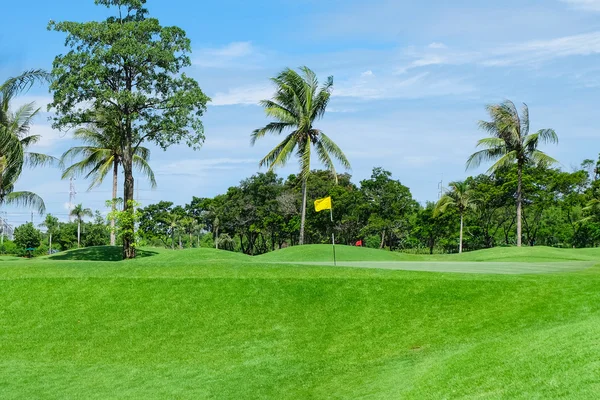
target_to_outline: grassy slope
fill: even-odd
[[[42,260],[0,264],[0,398],[132,398],[416,398],[478,397],[483,398],[593,398],[600,388],[597,378],[600,368],[600,268],[572,274],[525,276],[502,276],[443,274],[316,267],[285,267],[236,254],[205,249],[176,252],[157,251],[157,255],[128,262],[98,262]],[[574,252],[567,257],[593,257],[593,252]]]
[[[453,261],[457,262],[466,261],[503,261],[526,262],[593,261],[600,260],[600,248],[588,249],[560,249],[540,246],[519,248],[514,247],[496,248],[450,255],[413,255],[374,249],[338,245],[335,250],[338,261]],[[270,262],[292,262],[333,261],[332,245],[309,245],[304,247],[297,246],[279,250],[256,257],[259,261]]]

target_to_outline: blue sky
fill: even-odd
[[[476,142],[484,133],[478,130],[476,121],[486,118],[484,105],[508,99],[529,104],[533,130],[550,127],[559,133],[560,145],[546,148],[568,171],[585,159],[598,157],[597,111],[600,82],[600,0],[508,0],[503,2],[459,1],[328,0],[277,0],[200,2],[188,0],[148,0],[148,9],[166,25],[177,25],[186,30],[192,42],[194,66],[187,72],[197,79],[212,101],[204,118],[206,143],[198,153],[176,145],[165,152],[153,148],[151,163],[157,175],[158,189],[151,191],[146,181],[139,181],[139,200],[145,205],[162,199],[184,204],[194,196],[214,196],[259,170],[258,161],[279,139],[271,137],[250,148],[248,135],[267,121],[256,103],[274,92],[268,78],[286,67],[310,66],[322,78],[333,74],[336,88],[327,115],[317,125],[343,148],[352,163],[355,182],[369,177],[373,166],[383,166],[410,188],[418,201],[436,200],[439,180],[458,180],[478,171],[465,172],[464,165]],[[28,1],[4,4],[3,11],[12,17],[4,23],[0,39],[0,81],[34,66],[49,69],[54,56],[63,51],[64,35],[46,30],[48,20],[100,20],[107,11],[93,5],[93,0]],[[19,189],[35,191],[46,200],[48,211],[66,220],[69,183],[60,179],[60,171],[52,169],[26,171],[19,183]],[[68,133],[53,132],[44,113],[33,129],[44,137],[37,150],[58,156],[73,144]],[[88,193],[86,181],[78,180],[76,202],[104,211],[104,201],[111,197],[109,182]],[[18,100],[19,104],[34,100],[44,107],[50,99],[47,89],[39,86]],[[10,221],[17,224],[30,220],[28,210],[4,207]],[[280,171],[284,176],[298,169],[294,161]]]

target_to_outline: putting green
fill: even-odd
[[[342,267],[399,270],[438,272],[461,273],[484,274],[538,274],[568,272],[573,272],[587,269],[598,263],[591,261],[549,262],[455,262],[418,261],[414,262],[410,261],[338,261],[337,266]],[[288,264],[306,265],[333,266],[333,262],[297,262]]]

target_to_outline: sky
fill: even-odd
[[[257,101],[271,97],[274,91],[269,79],[286,67],[309,66],[323,80],[332,74],[335,87],[327,114],[314,125],[325,132],[345,151],[352,165],[353,182],[369,178],[373,167],[384,167],[411,190],[418,202],[437,200],[440,180],[445,184],[486,170],[465,171],[465,162],[485,133],[478,129],[477,121],[487,118],[484,106],[508,99],[529,105],[532,131],[554,127],[560,139],[559,145],[542,148],[560,161],[562,169],[571,170],[587,158],[596,159],[599,153],[597,123],[600,77],[600,0],[507,0],[499,3],[470,0],[443,1],[355,0],[273,0],[200,2],[192,0],[148,0],[147,9],[165,25],[176,25],[184,29],[191,40],[193,65],[185,72],[194,77],[212,100],[203,119],[206,139],[201,151],[192,151],[183,145],[170,147],[166,152],[152,146],[151,164],[157,176],[158,188],[152,191],[147,181],[138,176],[138,199],[144,206],[164,199],[179,204],[189,203],[192,197],[212,197],[259,171],[258,162],[281,138],[269,137],[250,147],[250,133],[268,122]],[[104,19],[107,10],[94,5],[93,0],[32,0],[28,2],[7,2],[2,11],[12,17],[4,20],[0,36],[0,82],[29,68],[50,69],[55,56],[65,51],[63,34],[46,30],[49,21],[84,21]],[[48,212],[67,220],[70,182],[61,180],[59,169],[46,168],[25,171],[16,189],[33,191],[44,198]],[[33,150],[57,156],[75,144],[70,133],[51,130],[48,113],[41,113],[31,131],[43,137]],[[111,197],[110,179],[97,189],[87,192],[88,182],[77,179],[75,203],[105,212],[105,201]],[[45,110],[52,97],[47,87],[38,86],[15,100],[15,106],[33,101]],[[31,220],[30,210],[3,206],[1,210],[15,226]],[[293,158],[288,166],[278,171],[284,177],[299,170]],[[35,224],[44,218],[34,213]]]

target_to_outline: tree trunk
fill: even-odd
[[[52,254],[52,233],[49,233],[49,254]]]
[[[460,229],[459,250],[459,254],[461,254],[463,250],[463,228],[464,224],[463,221],[464,217],[462,212],[461,211],[460,218]]]
[[[523,167],[520,163],[518,166],[518,175],[517,198],[517,246],[520,247],[522,246],[522,171]]]
[[[381,236],[381,240],[379,249],[383,249],[385,244],[385,230],[383,230]]]
[[[218,249],[219,249],[219,231],[218,225],[215,229],[215,248]]]
[[[179,235],[179,248],[180,250],[183,249],[182,245],[181,234],[180,232]]]
[[[192,234],[190,230],[189,235],[189,248],[192,248],[193,246]]]
[[[133,165],[133,150],[130,143],[124,150],[123,159],[124,181],[124,191],[123,195],[124,205],[124,211],[133,214],[134,188]],[[123,259],[132,259],[136,257],[135,246],[135,228],[133,218],[126,218],[126,225],[122,226],[123,238]]]
[[[115,224],[115,219],[114,214],[116,210],[116,203],[118,187],[118,158],[114,156],[113,174],[113,178],[112,199],[113,200],[112,209],[113,216],[111,219],[111,224],[110,245],[115,247],[116,243]]]
[[[175,240],[174,231],[172,231],[171,238],[171,247],[173,251],[175,247]]]
[[[78,221],[77,238],[78,248],[80,248],[80,226],[81,222],[79,219]]]
[[[300,230],[299,245],[304,245],[305,223],[306,212],[307,192],[307,179],[305,178],[303,179],[302,188],[303,195],[301,214],[301,225]]]

